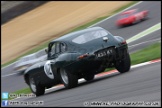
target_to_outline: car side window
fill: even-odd
[[[48,57],[49,59],[57,57],[57,54],[60,53],[60,47],[59,42],[56,42],[50,45],[49,53]]]
[[[55,49],[56,53],[56,54],[60,53],[60,43],[58,41],[56,44],[56,51]]]
[[[64,43],[60,43],[60,46],[61,52],[65,52],[66,50],[67,49],[65,44]]]
[[[50,55],[52,56],[56,53],[55,49],[56,51],[56,44],[54,43],[51,48],[50,54],[51,53]]]
[[[49,52],[48,58],[50,59],[53,58],[57,57],[60,53],[64,52],[68,49],[67,48],[65,43],[58,42],[56,42],[52,44],[48,47],[50,47]]]

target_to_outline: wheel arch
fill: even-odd
[[[24,75],[24,79],[27,84],[29,85],[29,74],[28,73]]]

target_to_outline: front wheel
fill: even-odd
[[[29,76],[29,85],[32,92],[37,96],[43,95],[45,92],[45,87],[40,85],[41,84],[37,83],[35,79],[33,78],[35,77]]]
[[[121,73],[128,72],[130,70],[131,62],[129,53],[127,52],[125,55],[124,59],[123,59],[120,61],[116,63],[115,64],[115,68]]]
[[[143,16],[145,17],[140,20],[142,21],[144,21],[150,18],[146,15],[147,16]]]
[[[71,88],[76,87],[78,84],[78,79],[77,75],[74,75],[68,72],[64,69],[60,69],[60,74],[61,80],[65,87],[66,88],[70,89]]]

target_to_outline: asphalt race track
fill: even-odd
[[[66,106],[79,106],[83,107],[85,102],[100,101],[104,102],[111,101],[144,101],[149,102],[160,101],[161,99],[161,86],[160,88],[161,83],[161,79],[160,75],[161,75],[160,67],[160,63],[156,63],[138,68],[131,69],[131,71],[127,73],[122,74],[118,73],[110,76],[105,76],[101,78],[98,78],[90,82],[84,82],[79,84],[78,87],[72,89],[66,90],[63,88],[59,88],[61,89],[51,91],[42,96],[34,98],[23,99],[20,101],[39,101],[43,100],[44,102],[44,106],[59,106],[57,107]]]
[[[63,88],[51,91],[42,96],[34,98],[22,99],[19,100],[30,101],[44,101],[44,105],[47,106],[84,106],[83,104],[86,100],[87,102],[96,101],[149,101],[147,102],[156,101],[161,101],[161,69],[160,65],[161,61],[157,63],[151,64],[146,66],[138,67],[130,70],[130,72],[122,74],[117,74],[96,79],[94,81],[88,82],[84,82],[78,85],[78,87],[72,89],[66,90]],[[137,8],[140,10],[138,11],[145,10],[149,10],[149,12],[148,19],[132,26],[130,26],[123,28],[118,28],[114,25],[116,18],[117,20],[117,15],[108,19],[103,22],[96,25],[96,26],[100,26],[106,29],[112,33],[114,35],[118,35],[123,37],[127,39],[160,22],[161,22],[161,2],[159,1],[153,1],[147,2],[145,1],[133,7],[132,9]],[[16,74],[8,76],[4,76],[10,73],[11,75],[12,71],[7,71],[11,70],[11,66],[10,69],[5,69],[5,71],[2,71],[1,75],[6,77],[2,77],[1,84],[1,88],[2,92],[13,92],[13,91],[28,87],[24,82],[22,75]],[[157,31],[152,33],[147,36],[144,37],[129,44],[129,46],[140,43],[142,42],[161,38],[161,31],[159,30]],[[145,44],[142,44],[135,47],[129,49],[130,53],[140,49],[147,46],[148,44],[149,43]],[[150,44],[153,43],[152,41]]]

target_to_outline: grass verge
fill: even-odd
[[[16,95],[16,96],[12,97],[11,97],[9,96],[8,100],[11,100],[17,97],[18,96],[17,95],[23,94],[27,94],[31,93],[31,92],[30,88],[23,88],[25,89],[18,90],[14,92],[10,93],[10,96],[12,93],[12,96],[15,95]],[[1,102],[3,100],[1,97]]]
[[[149,61],[155,59],[161,58],[161,43],[156,43],[154,44],[149,46],[143,49],[131,54],[130,56],[131,58],[131,65],[139,64],[140,63]],[[31,90],[28,88],[24,88],[26,89],[19,90],[15,92],[12,93],[18,94],[24,93],[23,94],[31,93]],[[115,68],[109,68],[108,70],[108,68],[104,71],[109,71],[113,69]]]
[[[102,20],[120,11],[140,1],[132,1],[132,2],[124,6],[123,6],[120,8],[114,11],[110,14],[105,16],[100,17],[92,21],[82,25],[78,27],[77,27],[69,32],[68,33],[83,29],[84,29]],[[36,48],[35,48],[24,54],[6,63],[2,64],[1,63],[1,68],[10,64],[16,61],[20,58],[27,55],[34,53],[42,49],[46,48],[49,42],[46,42],[42,44]],[[66,32],[65,34],[67,34]]]
[[[17,95],[22,94],[27,94],[31,93],[31,92],[30,88],[25,88],[14,92],[13,93]],[[9,100],[15,99],[10,97],[9,96]]]
[[[131,64],[133,65],[145,62],[151,60],[161,58],[161,43],[156,43],[144,49],[131,54],[130,56],[131,58]]]

